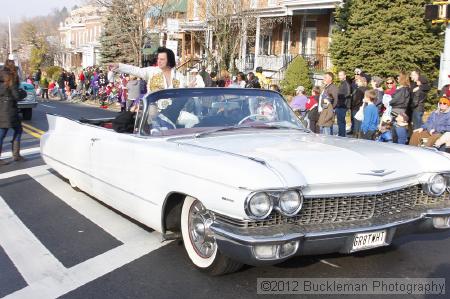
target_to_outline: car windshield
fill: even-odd
[[[141,124],[141,135],[160,136],[212,132],[224,129],[237,129],[244,128],[267,129],[279,128],[288,129],[304,129],[298,118],[280,94],[268,90],[248,89],[214,88],[204,88],[200,89],[179,89],[162,91],[146,96],[147,108]]]

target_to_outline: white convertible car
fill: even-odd
[[[450,202],[448,189],[450,176],[450,156],[430,149],[313,134],[303,127],[280,94],[267,90],[206,88],[164,90],[150,94],[140,103],[132,132],[119,133],[111,129],[111,119],[75,120],[48,114],[49,130],[41,139],[41,152],[45,162],[69,180],[71,185],[84,191],[117,210],[158,231],[167,239],[182,238],[188,255],[195,266],[213,275],[236,271],[242,264],[259,265],[276,264],[298,255],[322,254],[335,252],[348,253],[389,245],[393,239],[404,233],[432,232],[450,227]]]

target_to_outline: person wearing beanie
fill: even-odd
[[[422,128],[416,129],[411,137],[409,144],[417,146],[420,145],[424,145],[429,147],[433,145],[443,134],[450,131],[450,99],[443,97],[439,99],[438,109],[431,114]]]

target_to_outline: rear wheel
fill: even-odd
[[[32,118],[32,108],[27,108],[22,110],[23,118],[25,120],[31,120]]]
[[[218,249],[217,243],[212,232],[209,227],[212,223],[212,219],[210,214],[205,208],[200,201],[188,196],[185,200],[183,204],[181,216],[181,228],[184,245],[189,257],[195,266],[201,270],[215,276],[238,271],[243,265],[223,255]]]

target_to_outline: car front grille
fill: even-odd
[[[244,228],[266,227],[282,224],[296,224],[300,225],[349,223],[357,221],[376,219],[393,216],[409,215],[411,211],[416,211],[425,210],[450,199],[448,191],[439,197],[434,197],[430,196],[423,191],[421,185],[415,185],[413,186],[393,191],[376,194],[343,196],[316,198],[305,198],[303,206],[298,215],[290,217],[285,216],[274,210],[266,219],[253,221],[235,219],[220,214],[216,214],[217,220],[228,224]]]

